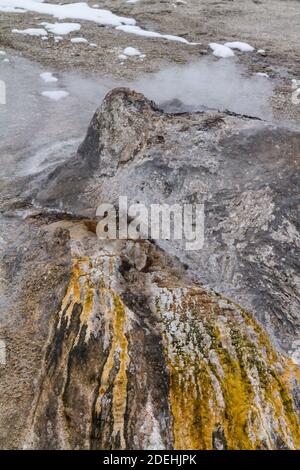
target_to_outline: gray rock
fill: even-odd
[[[184,249],[182,244],[175,241],[156,241],[159,246],[185,263],[194,279],[226,295],[252,311],[284,351],[289,352],[292,342],[299,338],[299,223],[298,219],[299,201],[299,170],[300,132],[270,124],[250,117],[212,111],[200,113],[165,114],[141,95],[126,89],[117,89],[109,94],[94,116],[85,139],[73,161],[58,168],[41,183],[43,189],[35,192],[34,200],[43,205],[49,205],[77,215],[93,217],[100,202],[117,203],[119,196],[127,196],[129,202],[139,202],[148,205],[158,203],[205,203],[205,243],[202,250],[190,253]]]

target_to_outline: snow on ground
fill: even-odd
[[[249,45],[248,43],[242,42],[236,41],[238,42],[225,42],[227,43],[223,44],[231,49],[236,49],[241,51],[242,52],[251,52],[255,50],[253,46]]]
[[[227,58],[232,57],[234,56],[234,52],[228,46],[216,43],[210,43],[209,46],[213,51],[213,55],[219,58]]]
[[[6,56],[6,52],[1,50],[0,51],[0,56]]]
[[[119,54],[118,58],[122,60],[126,60],[129,57],[137,57],[141,59],[143,59],[147,56],[145,54],[141,53],[138,49],[131,47],[126,47],[121,54]]]
[[[69,93],[65,91],[57,90],[54,90],[50,91],[45,91],[41,93],[43,96],[49,99],[57,102],[58,101],[70,95],[69,94]]]
[[[82,37],[75,37],[77,38],[73,38],[72,37],[71,42],[76,44],[81,43],[88,43],[88,40]]]
[[[247,43],[238,41],[234,42],[226,42],[225,44],[211,43],[210,42],[209,46],[213,51],[213,55],[220,58],[226,58],[233,57],[235,53],[231,50],[234,49],[238,50],[242,52],[251,52],[255,50],[252,46]]]
[[[128,33],[151,38],[160,38],[187,44],[195,45],[195,43],[190,43],[182,37],[145,30],[136,25],[136,20],[132,18],[118,16],[108,10],[93,8],[82,2],[80,3],[73,3],[61,5],[56,5],[48,3],[42,3],[43,0],[0,0],[0,11],[6,12],[9,7],[11,12],[20,13],[24,13],[27,11],[35,12],[41,14],[50,15],[61,20],[68,18],[69,19],[74,19],[94,22],[98,24],[116,27],[117,29]]]
[[[45,73],[41,73],[40,76],[43,81],[47,83],[53,83],[58,81],[59,80],[55,77],[54,77],[52,73],[48,72],[43,72]]]
[[[72,32],[80,31],[81,27],[82,26],[78,23],[52,23],[42,22],[44,23],[39,23],[43,26],[50,32],[56,35],[66,35]]]
[[[256,75],[260,77],[270,78],[268,77],[270,76],[266,73],[262,72],[257,72]]]
[[[128,47],[123,50],[123,55],[127,56],[131,56],[131,57],[135,56],[139,56],[144,55],[137,49],[132,47]]]
[[[161,34],[161,33],[150,31],[144,30],[138,26],[134,25],[121,25],[115,29],[120,30],[128,33],[151,38],[159,38],[166,39],[171,41],[180,42],[186,44],[195,45],[198,43],[191,43],[185,39],[181,37],[172,35]]]
[[[26,10],[41,14],[50,15],[61,20],[68,18],[81,20],[92,21],[99,24],[113,26],[118,26],[124,24],[133,25],[136,23],[134,19],[118,16],[107,10],[91,8],[87,4],[82,2],[59,5],[38,2],[34,0],[0,0],[0,11],[4,11],[10,8],[12,12],[20,11],[21,8],[24,13]]]
[[[17,29],[13,29],[12,32],[15,33],[24,35],[37,36],[35,37],[42,36],[47,36],[47,34],[48,34],[46,30],[41,28],[29,28],[27,29],[21,30]]]

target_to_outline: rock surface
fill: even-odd
[[[5,448],[138,449],[257,449],[300,448],[299,421],[299,369],[293,347],[299,339],[299,228],[297,224],[300,140],[299,131],[277,127],[250,117],[216,112],[171,115],[163,113],[141,95],[126,89],[116,89],[108,95],[92,120],[85,140],[72,160],[51,172],[1,183],[3,204],[0,222],[3,229],[1,268],[1,336],[7,340],[7,366],[0,366],[1,386],[0,446]],[[188,253],[178,241],[99,241],[96,236],[96,207],[103,202],[116,204],[120,195],[144,204],[205,203],[205,243],[202,250]]]
[[[125,89],[118,89],[109,94],[93,118],[86,137],[75,159],[52,172],[46,179],[38,182],[28,195],[37,203],[85,217],[93,217],[98,206],[101,202],[117,204],[119,196],[128,196],[128,204],[139,202],[149,206],[155,203],[205,203],[205,243],[202,250],[190,253],[184,249],[182,242],[157,242],[159,246],[185,263],[195,279],[233,298],[241,304],[254,311],[283,349],[288,350],[299,334],[299,281],[298,277],[299,231],[298,218],[300,133],[245,116],[239,116],[229,113],[208,112],[172,115],[163,113],[141,95]]]

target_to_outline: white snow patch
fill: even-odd
[[[220,44],[216,43],[210,43],[209,46],[213,51],[213,55],[219,58],[227,58],[232,57],[235,55],[231,48],[230,48],[225,45]]]
[[[49,99],[57,102],[58,101],[68,96],[69,94],[68,92],[64,91],[54,90],[56,91],[45,91],[41,93],[44,97],[49,98]]]
[[[191,43],[182,37],[144,30],[138,26],[136,26],[136,20],[132,18],[118,16],[107,10],[93,8],[82,2],[59,5],[38,2],[34,0],[0,0],[0,11],[7,11],[7,8],[16,13],[23,13],[27,11],[32,11],[40,14],[49,15],[62,20],[67,18],[94,22],[103,25],[116,27],[116,28],[125,32],[151,38],[160,38],[191,45],[195,45],[200,43]]]
[[[122,60],[126,60],[128,58],[125,54],[121,54],[117,57]]]
[[[257,72],[256,75],[262,77],[269,78],[269,75],[267,73],[261,72]]]
[[[133,25],[136,23],[134,19],[118,16],[108,10],[91,8],[85,2],[56,5],[48,3],[42,3],[31,0],[0,0],[0,11],[4,11],[11,7],[11,12],[21,12],[15,9],[21,9],[31,11],[41,14],[50,15],[61,20],[68,18],[81,20],[92,21],[99,24],[113,26],[118,26],[124,24]]]
[[[73,38],[72,37],[71,42],[76,44],[81,43],[88,43],[88,40],[84,38],[80,37],[76,37],[78,38]]]
[[[80,30],[82,26],[78,23],[48,23],[44,22],[40,24],[42,25],[50,32],[56,35],[66,35],[72,32],[76,32]]]
[[[6,54],[6,52],[1,50],[0,51],[0,56],[5,56]]]
[[[136,56],[140,56],[143,54],[137,49],[132,47],[128,47],[123,50],[123,54],[126,56],[132,56],[130,57]]]
[[[44,82],[49,83],[53,83],[58,81],[59,80],[55,77],[53,75],[51,72],[45,72],[40,74],[40,77]]]
[[[12,32],[15,33],[24,35],[37,36],[47,36],[47,34],[48,34],[46,30],[41,28],[29,28],[27,29],[21,30],[17,29],[13,29]]]
[[[227,42],[224,44],[225,46],[230,48],[231,49],[236,49],[241,51],[242,52],[251,52],[255,50],[253,46],[249,45],[248,43],[236,41],[237,42]]]
[[[191,43],[189,42],[185,39],[179,36],[167,35],[156,32],[144,30],[138,26],[126,25],[121,25],[115,29],[120,30],[128,33],[151,38],[157,38],[166,39],[172,41],[184,43],[184,44],[195,45],[200,44],[198,43]]]

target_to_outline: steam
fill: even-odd
[[[250,76],[244,67],[232,61],[208,59],[204,59],[196,63],[184,66],[174,66],[161,71],[153,76],[136,82],[134,87],[159,104],[164,104],[169,111],[198,111],[204,108],[210,108],[222,110],[226,109],[238,113],[270,119],[272,115],[270,100],[272,96],[272,83],[267,78],[254,75]],[[171,109],[173,100],[180,100],[174,103],[176,109]]]
[[[270,99],[272,95],[272,82],[265,77],[251,76],[245,68],[233,61],[208,58],[189,65],[167,67],[159,72],[131,82],[93,76],[86,77],[77,73],[59,73],[57,82],[47,83],[40,77],[41,73],[54,71],[44,69],[25,59],[11,57],[10,65],[0,65],[0,77],[7,85],[7,105],[1,108],[0,121],[1,148],[0,155],[0,176],[9,176],[13,174],[29,174],[42,170],[47,165],[55,164],[58,159],[68,159],[76,150],[77,142],[83,139],[88,125],[93,114],[107,93],[116,86],[126,86],[141,92],[168,112],[200,111],[207,108],[223,110],[227,109],[239,113],[268,119],[272,118]],[[49,101],[42,93],[50,90],[68,91],[69,96],[58,102]]]
[[[65,82],[67,87],[71,94],[76,95],[87,103],[93,104],[93,110],[99,104],[109,90],[118,86],[126,86],[142,93],[147,97],[169,112],[200,111],[206,109],[229,110],[237,113],[250,115],[266,119],[272,119],[271,99],[273,90],[272,83],[268,78],[255,75],[250,75],[246,68],[234,61],[222,60],[216,60],[212,58],[205,58],[198,62],[187,65],[168,67],[157,73],[149,75],[134,81],[120,81],[104,79],[84,79],[77,75],[66,75]]]

